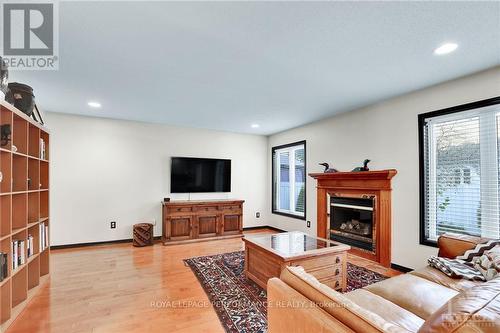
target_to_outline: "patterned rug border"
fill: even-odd
[[[196,277],[200,285],[209,299],[210,303],[214,308],[224,330],[229,333],[238,332],[238,330],[234,323],[232,319],[228,317],[226,312],[222,310],[222,302],[216,298],[220,297],[216,294],[212,294],[212,290],[212,286],[206,284],[205,281],[204,276],[197,265],[194,262],[197,260],[208,258],[236,255],[240,254],[245,252],[240,250],[240,251],[227,252],[211,255],[200,256],[183,259],[184,264],[189,267]],[[267,313],[265,313],[266,325],[266,330],[261,332],[267,332]],[[261,288],[252,281],[248,280],[249,282],[253,284],[258,288]],[[264,290],[266,293],[266,302],[267,300],[267,292]],[[211,290],[207,290],[207,287],[211,289]],[[190,264],[191,261],[194,264]],[[238,278],[235,275],[234,278]]]
[[[218,311],[216,304],[217,304],[215,299],[214,301],[214,297],[218,297],[216,295],[212,295],[209,291],[208,292],[204,283],[203,276],[196,265],[190,265],[188,261],[192,261],[203,258],[212,257],[215,255],[209,255],[205,256],[201,256],[183,259],[184,264],[189,267],[196,277],[200,285],[207,296],[211,305],[213,306],[221,324],[226,332],[228,332],[224,324],[226,315],[224,311]],[[235,251],[233,252],[229,252],[226,254],[233,254],[240,251]],[[221,255],[223,254],[218,254]]]

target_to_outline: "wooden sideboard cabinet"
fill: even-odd
[[[212,201],[171,201],[162,203],[162,215],[163,223],[162,240],[165,245],[222,238],[237,237],[241,237],[242,233],[243,217],[243,200],[214,200]]]

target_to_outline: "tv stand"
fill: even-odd
[[[238,237],[242,237],[243,207],[244,200],[208,200],[206,201],[170,201],[162,203],[163,226],[162,235],[162,240],[165,245],[170,245],[182,243]]]

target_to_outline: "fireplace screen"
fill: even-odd
[[[374,247],[373,236],[373,211],[374,203],[373,199],[336,197],[332,197],[330,204],[330,238],[352,246],[368,250],[373,251]]]

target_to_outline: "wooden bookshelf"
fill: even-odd
[[[28,117],[11,105],[4,101],[0,101],[0,125],[11,124],[11,140],[5,145],[0,147],[0,171],[3,177],[0,183],[0,251],[8,254],[8,277],[0,282],[0,332],[4,332],[20,313],[48,279],[50,270],[50,248],[40,249],[40,229],[42,225],[50,228],[49,211],[49,130]],[[12,243],[16,240],[25,240],[26,262],[13,270],[12,260]],[[28,258],[26,249],[29,235],[33,236],[33,253]],[[40,138],[45,141],[45,156],[42,156]]]

